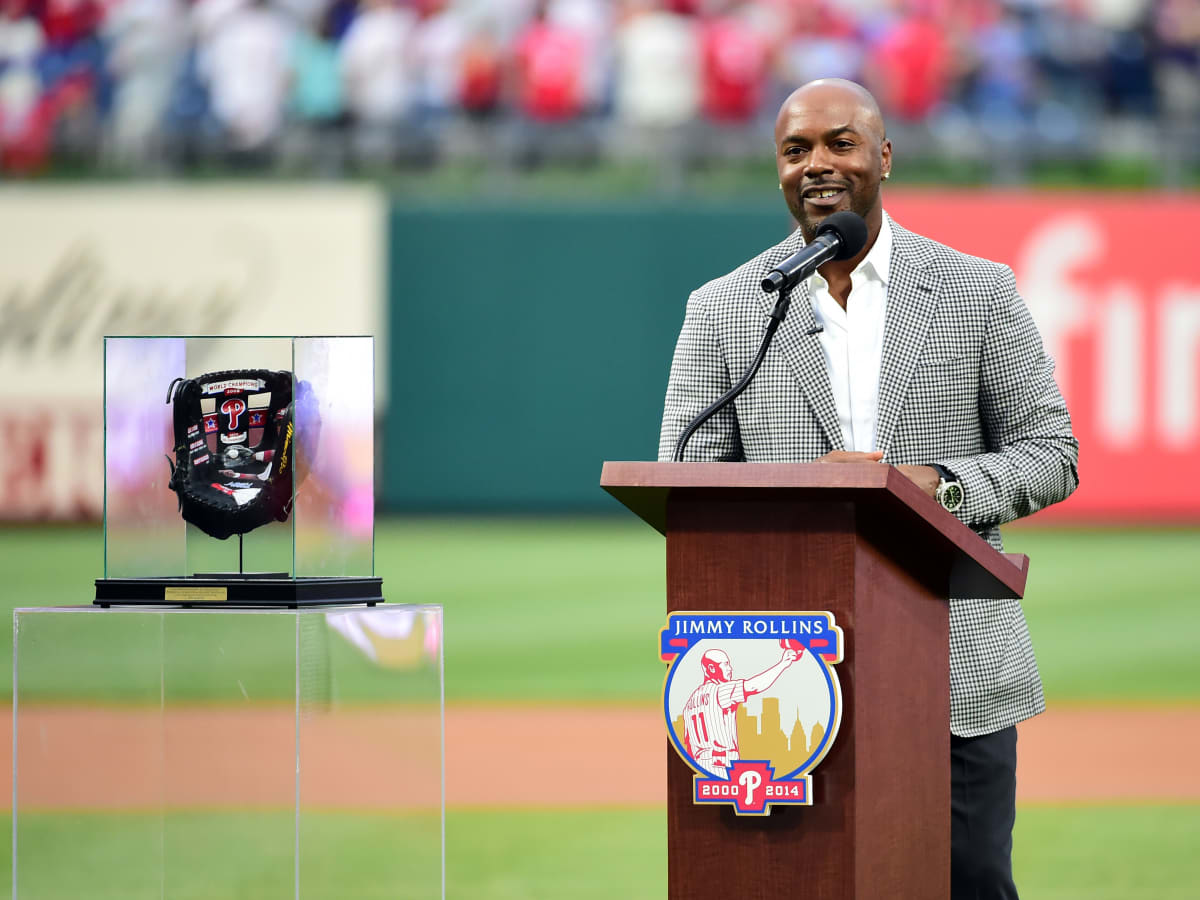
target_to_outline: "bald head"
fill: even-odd
[[[864,126],[872,129],[880,142],[886,138],[886,130],[880,109],[873,95],[863,86],[850,80],[838,78],[827,78],[811,81],[796,89],[782,104],[776,122],[777,128],[790,110],[797,107],[820,106],[857,107],[858,119]]]
[[[732,678],[732,670],[729,656],[722,650],[714,648],[704,652],[701,661],[706,681],[726,682]]]
[[[807,240],[811,242],[820,223],[833,212],[849,209],[865,218],[868,228],[868,241],[864,254],[874,241],[882,221],[881,183],[891,170],[891,148],[879,108],[872,94],[859,84],[842,79],[822,79],[808,83],[794,91],[783,104],[776,120],[775,137],[779,182],[787,204]]]

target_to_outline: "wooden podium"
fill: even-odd
[[[667,610],[830,611],[845,634],[845,660],[837,667],[843,690],[843,719],[834,747],[813,772],[813,806],[775,807],[767,817],[738,817],[732,809],[694,805],[691,769],[667,746],[669,897],[681,900],[885,900],[950,900],[949,597],[1008,598],[1022,596],[1029,559],[998,553],[891,466],[876,464],[779,464],[606,462],[601,486],[666,537]]]

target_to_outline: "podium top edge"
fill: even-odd
[[[599,486],[662,534],[667,535],[667,499],[677,491],[713,491],[715,496],[762,491],[775,493],[781,500],[790,492],[832,499],[860,498],[874,509],[884,510],[902,527],[916,527],[930,540],[948,550],[955,561],[952,577],[955,592],[948,596],[994,598],[1020,598],[1024,593],[1029,563],[1027,556],[1001,554],[892,465],[877,463],[758,463],[605,461]]]
[[[605,461],[603,465],[600,483],[602,487],[640,487],[813,488],[887,488],[891,466],[878,463],[781,463]]]

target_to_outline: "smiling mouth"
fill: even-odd
[[[804,200],[815,205],[828,205],[842,196],[845,192],[844,187],[821,187],[819,188],[811,188],[803,192]]]

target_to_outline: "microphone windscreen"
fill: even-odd
[[[865,220],[854,211],[844,210],[828,216],[817,228],[817,236],[830,232],[836,233],[840,239],[840,246],[837,253],[833,258],[837,260],[849,259],[858,254],[865,245],[868,237],[868,230]]]

